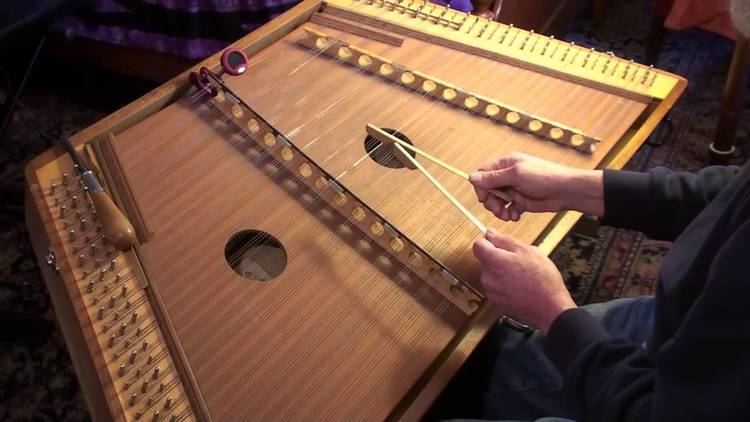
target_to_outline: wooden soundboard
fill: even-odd
[[[101,222],[68,155],[54,148],[34,159],[27,168],[27,223],[87,403],[95,420],[336,420],[419,419],[501,313],[484,300],[470,244],[482,234],[421,175],[403,166],[365,134],[366,124],[393,129],[419,148],[466,171],[507,152],[522,151],[568,165],[587,168],[622,167],[685,90],[685,79],[647,66],[419,1],[307,0],[232,45],[250,58],[241,76],[220,75],[219,54],[72,137],[135,228],[139,241],[123,252],[102,236]],[[500,222],[478,204],[470,184],[420,157],[416,158],[482,223],[549,252],[580,216],[575,213],[525,215],[518,223]]]

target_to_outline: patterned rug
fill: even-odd
[[[9,133],[0,145],[0,180],[10,184],[2,186],[0,211],[0,421],[82,421],[89,417],[45,288],[39,276],[23,221],[22,169],[28,160],[48,147],[38,130],[72,134],[146,92],[150,87],[133,80],[84,69],[71,69],[55,63],[42,63],[21,98],[22,105],[15,117]],[[685,76],[691,81],[687,92],[670,114],[671,131],[663,124],[649,142],[664,142],[663,146],[644,145],[628,165],[629,169],[641,170],[660,165],[681,169],[695,169],[707,164],[707,146],[710,141],[731,53],[731,42],[696,30],[668,34],[657,66]],[[617,297],[652,293],[661,260],[670,244],[648,240],[639,233],[598,226],[591,220],[582,220],[554,253],[553,258],[563,273],[576,300],[580,303],[605,301]],[[618,2],[601,31],[595,31],[589,23],[581,22],[568,34],[567,39],[643,62],[649,22],[648,1]],[[746,141],[749,127],[744,123],[739,132],[740,141]],[[746,106],[743,117],[750,111]]]

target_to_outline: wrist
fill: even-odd
[[[545,336],[548,334],[549,330],[555,321],[561,314],[570,309],[577,308],[577,306],[573,300],[568,296],[549,307],[537,326],[537,327]]]
[[[566,209],[576,210],[588,215],[602,217],[604,213],[604,197],[603,174],[603,170],[585,170],[581,169],[575,171],[566,182],[565,197]]]

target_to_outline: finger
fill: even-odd
[[[489,195],[488,190],[474,186],[473,185],[476,194],[479,201],[480,202],[484,203],[488,195]]]
[[[519,248],[520,244],[512,237],[501,233],[495,229],[489,228],[486,233],[485,238],[495,246],[506,251],[515,251]]]
[[[489,271],[496,271],[498,266],[503,262],[504,262],[503,255],[508,253],[508,252],[498,248],[485,238],[483,237],[476,240],[473,245],[473,253],[482,264],[483,267],[490,265],[487,269]]]
[[[514,180],[512,168],[504,168],[504,169],[481,171],[477,171],[473,172],[468,176],[471,183],[478,187],[487,189],[500,188],[513,185]]]

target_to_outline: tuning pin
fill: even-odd
[[[109,300],[109,307],[110,309],[114,308],[116,298],[115,296],[111,296]]]
[[[71,208],[76,209],[78,205],[78,199],[77,195],[73,195],[71,198]]]
[[[87,227],[87,223],[86,219],[81,219],[80,222],[80,227],[81,231],[85,231]]]
[[[511,24],[507,26],[500,40],[499,41],[500,44],[503,44],[507,36],[514,27],[514,24]]]
[[[75,232],[72,228],[70,231],[69,229],[68,236],[69,242],[71,242],[75,241]]]
[[[118,372],[118,376],[123,377],[125,373],[125,364],[121,364],[119,367]]]
[[[93,281],[89,281],[87,285],[87,293],[92,293],[94,288],[94,284]]]
[[[132,351],[130,355],[129,360],[130,364],[134,364],[136,359],[137,353],[137,351]]]
[[[78,257],[78,266],[81,267],[84,265],[85,261],[85,255],[81,254]]]
[[[104,281],[106,276],[107,270],[104,268],[102,268],[99,273],[99,281],[102,282]],[[92,245],[93,247],[93,244]]]
[[[116,273],[115,278],[115,282],[117,283],[121,280],[121,276],[120,273]]]
[[[104,313],[105,309],[104,306],[100,306],[100,307],[97,312],[97,319],[102,321]]]
[[[158,366],[156,366],[153,371],[152,376],[152,377],[155,381],[157,379],[159,375],[160,369]]]
[[[119,331],[119,335],[122,336],[124,335],[126,330],[127,324],[128,323],[124,322],[120,325]]]
[[[140,326],[138,328],[137,326],[136,332],[136,336],[140,337],[142,333],[142,330]]]
[[[137,399],[137,395],[136,393],[132,393],[129,400],[129,405],[132,406],[134,405]]]
[[[521,46],[521,50],[524,50],[531,36],[532,37],[534,34],[534,30],[531,30],[526,36]]]
[[[54,182],[50,184],[49,194],[52,195],[56,194],[55,193],[56,188],[56,184]]]
[[[66,205],[62,205],[59,210],[59,218],[61,219],[65,218],[66,211],[67,207]]]
[[[626,65],[626,66],[622,75],[622,79],[626,79],[627,76],[629,72],[630,68],[633,63],[633,60],[630,60]]]
[[[117,335],[113,334],[109,337],[108,345],[110,348],[114,346],[116,338],[116,336]]]
[[[120,316],[120,315],[119,311],[116,311],[113,316],[113,320],[115,321],[119,320]]]
[[[641,84],[645,84],[650,74],[653,69],[653,65],[650,65],[646,71],[645,72],[640,82]]]
[[[147,359],[147,363],[149,366],[152,362],[153,364],[153,356],[151,355],[149,355]],[[160,391],[161,393],[161,390]]]
[[[161,393],[163,392],[165,388],[165,384],[163,382],[159,384],[158,392]]]
[[[63,173],[62,178],[62,184],[63,186],[67,186],[69,182],[69,174],[67,173]]]
[[[137,316],[138,316],[137,312],[134,312],[131,316],[130,324],[135,324],[137,320]]]
[[[165,409],[169,409],[171,406],[172,402],[172,398],[168,396],[165,400],[165,404],[164,407]]]
[[[153,412],[152,422],[158,422],[160,414],[161,413],[157,410]]]
[[[91,243],[89,249],[89,253],[92,257],[93,256],[96,254],[96,245],[93,243]]]
[[[145,380],[144,380],[141,387],[141,392],[145,394],[148,388],[149,380],[147,379]]]
[[[144,340],[142,344],[141,350],[145,352],[148,348],[148,342]]]
[[[125,285],[123,285],[121,289],[121,295],[124,299],[127,295],[127,284]]]
[[[114,258],[110,261],[109,270],[109,271],[114,272],[116,263],[116,259]]]
[[[177,422],[177,417],[176,415],[172,415],[169,422]]]

